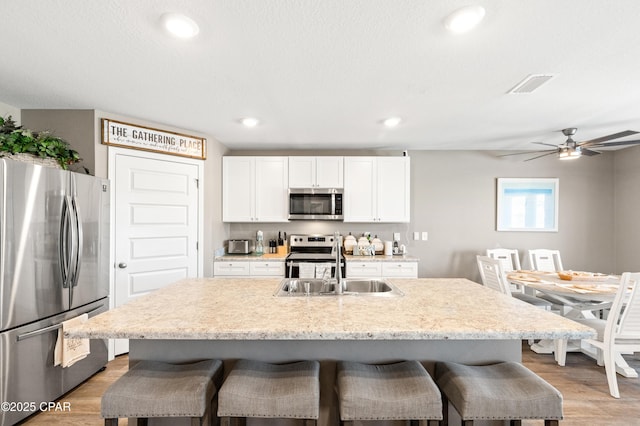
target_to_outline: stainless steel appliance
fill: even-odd
[[[290,252],[287,256],[285,262],[285,278],[310,278],[309,274],[317,275],[318,274],[328,273],[332,278],[336,278],[335,262],[336,264],[335,245],[336,247],[334,235],[291,235],[289,240]],[[341,255],[341,276],[346,277],[346,271],[344,257]]]
[[[108,310],[109,276],[109,181],[91,176],[4,159],[0,159],[0,403],[25,403],[13,410],[0,410],[0,426],[12,425],[40,408],[40,404],[55,400],[104,367],[107,362],[107,345],[105,340],[90,340],[90,356],[66,368],[54,365],[54,347],[62,322],[88,312],[90,317]]]
[[[244,239],[238,239],[234,240],[228,240],[228,248],[227,252],[230,254],[250,254],[251,252],[250,244],[250,240]]]
[[[343,220],[343,194],[342,189],[324,189],[315,188],[311,189],[289,189],[289,214],[288,218],[291,220],[299,220],[303,219],[312,220]]]

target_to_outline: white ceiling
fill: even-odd
[[[340,148],[415,149],[539,149],[529,142],[563,143],[562,127],[579,127],[575,140],[581,141],[624,130],[640,130],[640,0],[478,0],[487,12],[478,29],[465,35],[450,35],[441,24],[448,13],[474,0],[82,0],[2,0],[0,102],[20,108],[98,109],[208,134],[232,149]],[[190,42],[171,38],[160,28],[159,19],[164,12],[182,12],[197,21],[201,32]],[[523,78],[534,73],[554,73],[556,77],[529,95],[506,94]],[[400,115],[404,121],[395,129],[383,128],[381,119]],[[259,117],[261,124],[249,130],[237,121],[246,116]]]

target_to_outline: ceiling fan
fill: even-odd
[[[533,151],[541,154],[523,161],[529,161],[557,153],[559,159],[563,160],[576,159],[583,155],[588,156],[593,156],[601,153],[592,148],[601,148],[614,146],[633,145],[640,144],[640,140],[628,140],[626,141],[608,142],[613,140],[639,133],[639,132],[628,130],[586,141],[581,142],[577,142],[571,137],[577,133],[577,128],[566,128],[561,131],[568,138],[563,144],[555,145],[542,142],[532,142],[536,144],[550,146],[554,148],[540,151]],[[530,154],[533,152],[522,152],[501,155],[500,157],[506,156],[526,154]]]

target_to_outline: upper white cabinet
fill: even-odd
[[[322,157],[294,156],[296,157],[289,157],[289,188],[343,188],[343,157],[328,156]]]
[[[223,222],[288,222],[288,157],[269,156],[265,157],[237,157],[229,156],[223,158]]]
[[[344,222],[410,222],[410,157],[344,157],[344,197],[343,201],[344,217]]]

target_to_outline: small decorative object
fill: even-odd
[[[48,132],[37,132],[22,128],[22,126],[16,126],[10,115],[6,118],[0,117],[0,156],[47,166],[58,166],[66,170],[69,165],[79,162],[80,158],[78,152],[70,148],[68,143],[62,139],[52,135]]]

